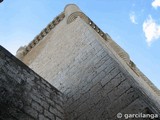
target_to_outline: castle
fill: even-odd
[[[17,52],[16,57],[0,46],[0,119],[3,120],[109,120],[122,119],[120,120],[129,119],[160,119],[160,92],[136,66],[130,59],[128,54],[118,45],[114,42],[110,36],[102,31],[99,27],[74,4],[70,4],[65,7],[63,12],[59,15],[38,35],[27,45],[29,46],[21,47]]]

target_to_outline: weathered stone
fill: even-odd
[[[114,88],[113,91],[111,91],[108,95],[111,100],[113,100],[113,101],[119,97],[124,93],[131,87],[128,83],[127,81],[123,81],[125,82],[121,82],[120,85]]]
[[[33,118],[37,119],[38,117],[38,112],[32,108],[28,106],[24,108],[24,111],[28,114],[32,116]]]
[[[42,113],[43,111],[42,105],[41,107],[37,102],[33,101],[32,102],[32,108],[33,108],[39,112]]]
[[[53,114],[48,111],[44,110],[44,115],[49,118],[54,120],[55,118],[54,114]]]
[[[43,79],[22,63],[19,64],[20,61],[19,61],[11,55],[9,55],[7,59],[10,59],[10,62],[8,62],[7,63],[6,58],[2,58],[0,57],[3,61],[5,61],[3,66],[0,69],[1,74],[0,75],[0,104],[0,119],[5,120],[14,119],[15,118],[19,120],[23,119],[24,120],[38,120],[36,119],[45,120],[49,119],[48,120],[52,119],[52,120],[56,119],[54,115],[55,114],[61,118],[63,118],[63,114],[57,112],[52,114],[52,113],[47,112],[49,111],[49,105],[51,105],[58,109],[60,111],[62,111],[62,109],[59,104],[59,103],[63,104],[63,99],[62,95],[57,89],[53,87]],[[0,49],[2,49],[0,52],[6,52],[6,50],[1,48]],[[54,92],[54,97],[51,97],[50,94],[53,94]],[[42,87],[41,87],[44,83],[46,87]],[[49,88],[50,90],[48,91],[44,88]],[[53,102],[55,101],[59,101],[57,103]]]
[[[56,120],[63,120],[61,118],[57,117],[56,116]]]
[[[40,114],[39,116],[39,120],[50,120],[44,116],[45,115]]]
[[[65,7],[65,10],[57,17],[32,41],[30,43],[24,50],[24,54],[21,52],[20,58],[24,63],[20,61],[3,48],[0,45],[0,119],[5,120],[16,119],[21,120],[102,120],[112,120],[117,119],[117,113],[124,113],[130,112],[134,113],[139,112],[148,113],[156,113],[160,115],[160,101],[159,99],[160,93],[138,69],[134,66],[130,65],[129,55],[122,49],[96,25],[83,13],[80,10],[77,6],[72,4]]]

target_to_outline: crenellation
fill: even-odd
[[[48,34],[44,31],[46,30],[44,30],[40,33],[42,37],[46,36]]]
[[[117,44],[112,39],[107,33],[105,33],[88,17],[74,4],[70,4],[65,7],[64,11],[43,29],[28,45],[20,48],[17,52],[17,57],[22,60],[20,61],[12,55],[0,45],[0,119],[5,120],[15,119],[19,120],[23,119],[24,120],[112,120],[117,119],[117,114],[120,113],[124,114],[127,113],[148,113],[148,112],[156,114],[160,116],[160,101],[159,97],[160,93],[157,89],[148,79],[136,66],[130,59],[128,54]]]
[[[58,17],[51,22],[45,29],[41,31],[39,35],[37,35],[37,37],[31,41],[23,52],[23,54],[22,58],[19,59],[23,59],[23,58],[33,47],[34,49],[34,45],[35,47],[39,42],[40,41],[44,38],[42,37],[45,37],[55,26],[55,25],[59,24],[60,20],[61,22],[65,16],[64,17],[64,13],[62,13],[58,16],[60,17]],[[19,57],[17,54],[16,56],[19,58]],[[34,42],[35,40],[36,38],[36,42]]]

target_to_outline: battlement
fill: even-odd
[[[21,47],[17,52],[17,54],[16,56],[23,61],[23,59],[28,52],[29,52],[46,36],[47,36],[48,33],[58,25],[61,21],[65,20],[67,25],[68,24],[69,24],[79,17],[86,23],[100,36],[102,37],[105,42],[105,44],[107,44],[113,53],[113,54],[117,54],[115,56],[119,57],[115,59],[121,59],[124,61],[123,63],[128,65],[135,73],[135,74],[143,80],[148,83],[148,84],[155,92],[157,94],[160,96],[160,91],[156,88],[154,84],[152,84],[148,78],[137,68],[133,61],[131,61],[129,56],[127,52],[116,43],[112,39],[109,35],[104,33],[91,19],[87,16],[74,4],[69,4],[64,8],[64,12],[63,12],[55,18],[52,22],[47,25],[47,27],[42,30],[39,35],[38,35],[28,44],[29,45],[25,47],[24,46],[23,51]]]
[[[63,20],[65,16],[63,12],[55,18],[52,22],[48,24],[46,28],[45,28],[31,41],[27,46],[23,47],[21,47],[17,50],[16,57],[20,59],[21,61],[25,55],[30,51],[33,49],[31,48],[33,48],[46,36],[53,28],[54,30],[54,28],[58,23],[59,25],[59,22]]]
[[[151,114],[156,114],[160,116],[160,92],[140,70],[136,66],[130,59],[129,55],[116,43],[112,39],[108,34],[104,32],[87,16],[74,4],[70,4],[65,7],[63,12],[58,16],[38,35],[25,47],[21,47],[17,52],[17,57],[29,67],[21,66],[18,65],[21,68],[19,72],[20,72],[27,68],[30,72],[32,70],[39,74],[43,79],[40,84],[43,87],[43,83],[54,86],[57,90],[55,94],[56,98],[62,102],[64,106],[57,104],[53,105],[59,112],[58,113],[49,108],[47,113],[45,108],[44,110],[35,112],[37,113],[35,118],[31,115],[35,119],[40,119],[40,116],[45,117],[49,120],[55,119],[62,120],[73,120],[71,119],[80,120],[112,120],[117,119],[117,113],[128,114],[134,114],[138,113]],[[3,71],[3,74],[8,75],[8,72],[3,70],[10,69],[10,63],[4,61],[4,49],[0,53],[0,65],[2,68],[0,71]],[[36,78],[36,80],[31,80],[34,86],[31,85],[31,95],[33,91],[32,87],[34,87],[40,91],[36,93],[41,96],[41,90]],[[43,99],[47,101],[46,97],[50,99],[52,93],[47,94],[47,92],[42,95],[47,96]],[[14,57],[15,64],[18,64],[17,60]],[[23,73],[27,78],[28,73]],[[10,74],[13,76],[20,75],[18,74]],[[15,69],[17,65],[11,65]],[[60,99],[63,93],[64,99]],[[56,100],[53,99],[50,104]],[[3,76],[3,81],[6,80]],[[49,83],[45,82],[46,79]],[[61,110],[57,109],[61,107]],[[61,115],[57,114],[60,112]],[[43,104],[41,104],[42,108]]]
[[[23,57],[18,57],[19,56],[18,52],[22,50],[17,50],[17,54],[16,55],[19,59],[24,59],[22,58],[30,51],[32,51],[30,50],[40,42],[43,38],[44,37],[53,29],[54,29],[56,25],[58,25],[65,17],[68,25],[70,23],[73,21],[78,17],[79,17],[83,20],[92,28],[102,37],[105,41],[110,40],[111,43],[110,43],[113,47],[118,54],[119,52],[119,54],[123,59],[124,57],[124,60],[128,62],[129,57],[127,53],[119,46],[113,41],[111,39],[109,35],[104,33],[93,21],[82,12],[80,10],[75,4],[70,4],[65,7],[64,12],[63,12],[54,19],[51,23],[47,25],[47,27],[42,30],[39,35],[38,35],[24,48],[23,52],[20,53],[23,55]]]

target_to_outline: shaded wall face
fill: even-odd
[[[62,93],[61,93],[38,75],[35,73],[20,61],[3,48],[0,45],[0,119],[3,120],[55,120],[59,119],[60,120],[64,118],[63,114],[63,110],[62,108],[63,104]]]
[[[71,68],[69,70],[65,70],[54,80],[58,79],[63,78],[63,81],[61,87],[61,91],[67,96],[65,110],[68,120],[75,120],[73,119],[82,120],[97,120],[116,119],[118,113],[127,114],[143,112],[149,107],[143,99],[143,98],[137,89],[136,90],[130,81],[134,79],[128,77],[124,72],[122,72],[119,66],[110,56],[103,48],[100,44],[95,41],[90,44],[92,49],[88,50],[87,48],[82,51],[81,57],[77,56],[75,61],[71,64]]]
[[[140,112],[145,113],[152,113],[153,107],[150,106],[151,101],[139,91],[139,89],[135,87],[134,79],[129,75],[127,71],[123,70],[119,65],[113,58],[111,54],[107,49],[102,46],[100,42],[101,40],[100,36],[91,29],[84,21],[78,18],[70,24],[66,25],[64,20],[57,28],[48,34],[48,38],[44,38],[47,42],[41,51],[33,61],[28,65],[35,71],[46,79],[54,86],[60,90],[66,96],[65,103],[65,118],[69,120],[97,120],[116,119],[119,112],[124,113],[131,113],[131,114]],[[30,51],[30,55],[34,54],[34,51]]]
[[[100,44],[99,38],[96,34],[92,33],[93,31],[87,28],[84,23],[84,26],[79,26],[81,31],[77,32],[88,33],[86,39],[80,39],[79,44],[84,45],[83,48],[76,52],[74,58],[68,67],[59,72],[59,74],[54,78],[53,82],[57,87],[59,89],[66,95],[65,110],[66,114],[66,118],[69,120],[106,120],[117,119],[117,114],[120,113],[124,114],[143,113],[151,112],[149,107],[143,99],[146,99],[138,89],[134,87],[133,78],[119,66],[117,62],[113,59],[105,48]],[[61,82],[61,84],[58,83]],[[75,24],[77,23],[72,23]],[[78,40],[78,35],[77,38]]]

